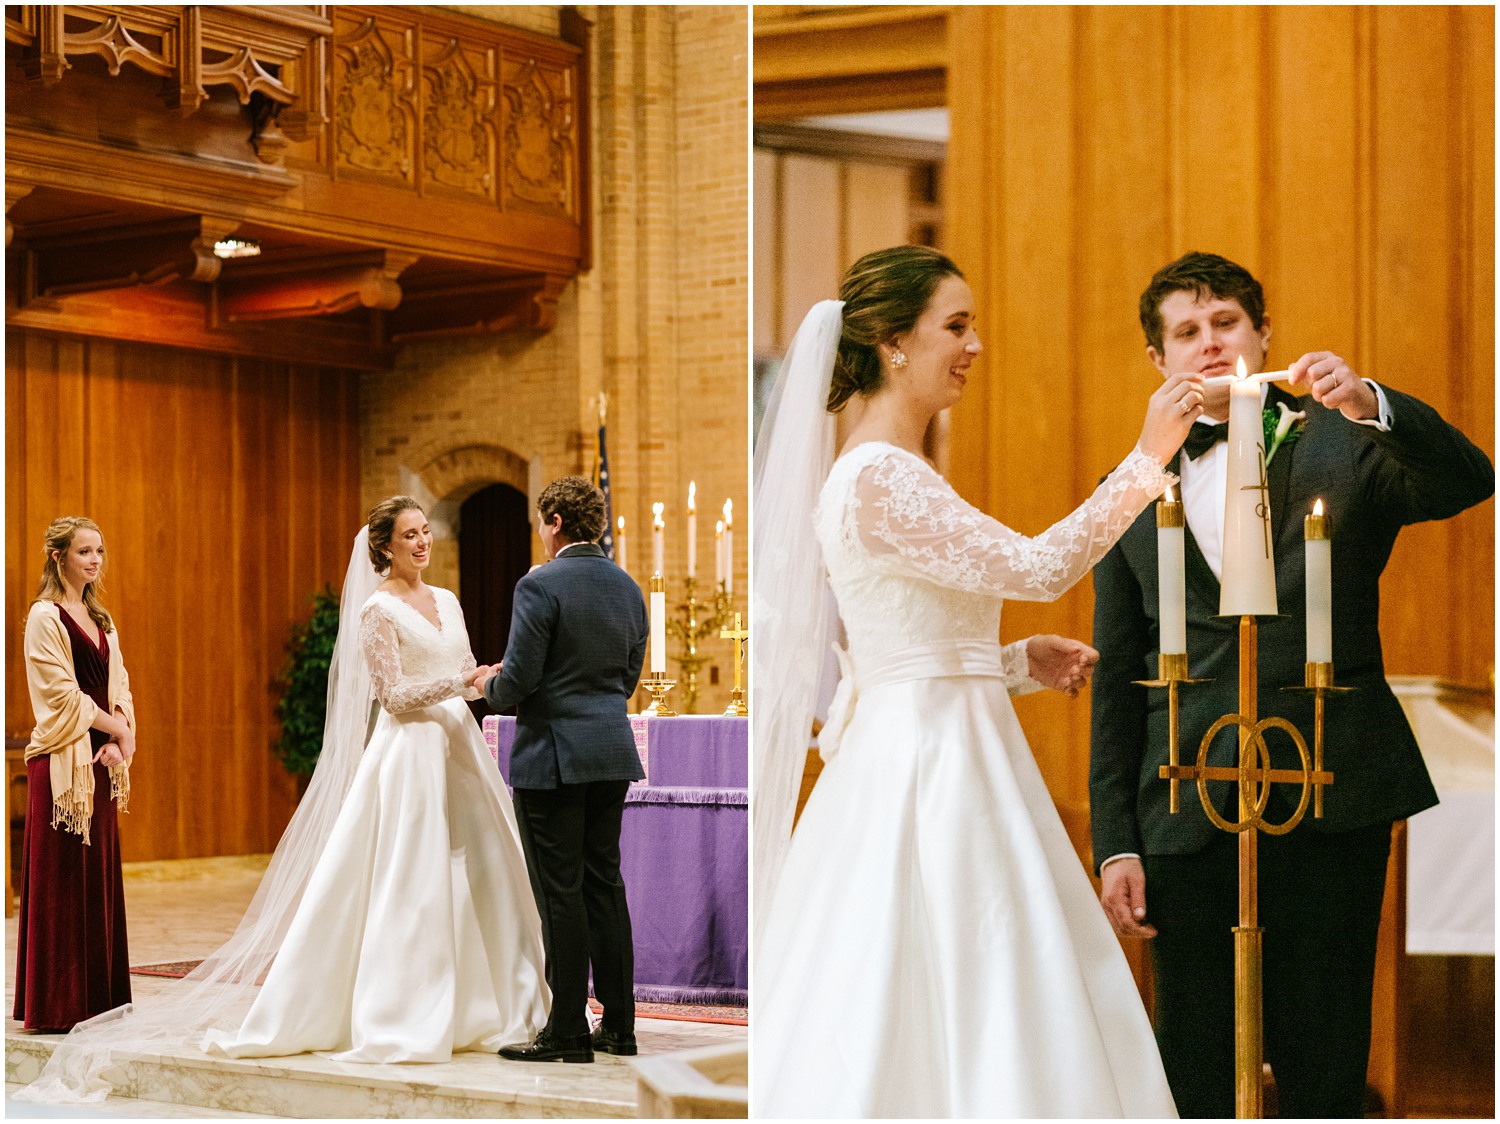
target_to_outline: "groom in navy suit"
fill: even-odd
[[[1393,823],[1438,802],[1415,740],[1385,677],[1379,631],[1379,580],[1402,526],[1453,515],[1492,496],[1496,480],[1489,458],[1429,406],[1390,387],[1360,377],[1337,355],[1321,350],[1291,362],[1288,382],[1311,390],[1302,399],[1268,387],[1264,404],[1274,419],[1285,409],[1307,413],[1294,441],[1282,443],[1266,469],[1280,616],[1259,619],[1259,712],[1286,717],[1310,739],[1314,721],[1311,700],[1280,690],[1304,682],[1305,626],[1303,519],[1317,497],[1327,505],[1332,550],[1334,667],[1338,683],[1359,690],[1329,702],[1325,724],[1327,769],[1335,775],[1321,820],[1310,814],[1289,834],[1260,836],[1259,896],[1264,938],[1264,1045],[1275,1078],[1281,1117],[1363,1116],[1375,949]],[[1101,868],[1103,905],[1120,934],[1152,938],[1156,1038],[1181,1117],[1234,1116],[1233,961],[1230,930],[1237,922],[1237,841],[1208,821],[1190,784],[1175,815],[1168,810],[1169,785],[1157,775],[1167,758],[1167,694],[1131,682],[1156,677],[1159,646],[1155,506],[1144,512],[1095,569],[1094,645],[1101,654],[1094,677],[1090,789],[1094,859]],[[1212,680],[1181,692],[1180,735],[1187,762],[1218,715],[1237,711],[1238,618],[1219,616],[1226,450],[1217,421],[1227,415],[1227,389],[1219,388],[1169,469],[1180,474],[1185,512],[1187,641],[1191,677]],[[1271,333],[1260,284],[1245,269],[1215,254],[1191,253],[1159,270],[1140,300],[1148,357],[1163,374],[1192,370],[1208,376],[1230,373],[1240,357],[1251,373],[1262,370]],[[1275,785],[1265,819],[1282,823],[1298,799],[1294,785]],[[1300,767],[1289,738],[1268,737],[1274,768]],[[1237,739],[1221,735],[1211,746],[1210,765],[1234,764]],[[1220,814],[1239,815],[1234,785],[1210,784]]]
[[[630,782],[644,777],[626,708],[641,672],[649,628],[640,587],[596,545],[605,527],[604,497],[587,479],[571,475],[549,484],[538,499],[538,532],[549,560],[526,575],[517,585],[506,655],[496,674],[477,683],[493,709],[517,708],[517,722],[509,773],[521,839],[542,924],[547,976],[553,1003],[548,1023],[532,1043],[501,1048],[500,1055],[513,1060],[591,1062],[595,1051],[635,1055],[632,932],[620,862],[619,842],[624,803]],[[586,1016],[590,964],[596,997],[603,1006],[602,1022],[591,1037]]]

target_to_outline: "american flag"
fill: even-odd
[[[603,493],[605,510],[605,521],[604,532],[599,544],[609,559],[615,560],[614,523],[612,511],[611,489],[606,447],[606,399],[601,391],[599,403],[599,414],[600,422],[597,433],[598,448],[597,453],[597,466],[595,483]]]

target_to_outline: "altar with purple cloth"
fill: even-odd
[[[647,767],[648,780],[633,785],[627,796],[621,835],[621,866],[631,914],[635,956],[635,993],[638,1001],[713,1004],[745,1004],[748,997],[748,719],[735,717],[682,716],[667,718],[632,718]],[[515,723],[514,717],[485,717],[484,732],[507,780]]]

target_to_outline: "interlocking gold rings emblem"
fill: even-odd
[[[1208,730],[1202,739],[1194,773],[1201,804],[1208,818],[1221,830],[1235,832],[1258,829],[1277,836],[1291,831],[1304,817],[1315,782],[1314,770],[1305,740],[1291,722],[1278,716],[1269,716],[1253,723],[1245,715],[1233,713],[1221,716]],[[1208,795],[1207,785],[1210,779],[1229,779],[1209,775],[1214,772],[1207,765],[1208,752],[1215,737],[1225,728],[1233,724],[1249,734],[1241,742],[1236,779],[1248,816],[1234,821],[1228,820],[1217,811]],[[1301,783],[1300,799],[1293,813],[1280,824],[1272,824],[1263,817],[1273,783]],[[1273,770],[1264,733],[1273,728],[1287,732],[1297,749],[1300,760],[1300,775],[1288,770]]]

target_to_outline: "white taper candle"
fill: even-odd
[[[1311,514],[1305,518],[1306,614],[1306,662],[1311,663],[1332,663],[1331,605],[1332,601],[1331,542],[1328,537],[1327,517],[1324,513],[1322,500],[1318,499]]]
[[[1164,654],[1186,654],[1184,542],[1184,509],[1169,487],[1164,497],[1157,506],[1159,621],[1160,652]]]

